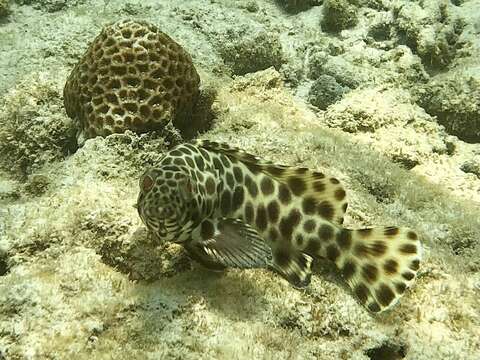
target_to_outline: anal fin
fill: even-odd
[[[274,258],[273,269],[279,273],[283,277],[293,286],[297,288],[305,288],[310,284],[311,278],[311,269],[313,258],[309,255],[298,251],[281,248],[277,248],[274,252]]]

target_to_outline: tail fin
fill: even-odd
[[[414,280],[420,264],[421,256],[421,244],[416,233],[410,229],[394,227],[380,227],[355,230],[342,229],[336,236],[336,243],[339,251],[334,251],[334,259],[330,256],[342,273],[347,282],[362,304],[372,312],[379,313],[392,307],[399,299]]]

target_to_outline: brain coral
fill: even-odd
[[[153,25],[142,21],[125,20],[106,26],[90,45],[85,54],[74,68],[67,80],[64,90],[64,103],[68,115],[78,122],[77,140],[80,145],[85,139],[97,136],[106,136],[113,133],[121,133],[128,129],[140,133],[163,128],[170,121],[181,129],[198,98],[200,79],[189,54],[177,43]]]

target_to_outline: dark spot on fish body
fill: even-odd
[[[302,202],[302,209],[305,214],[310,215],[314,214],[316,209],[317,202],[315,198],[313,197],[305,197]]]
[[[197,180],[200,182],[203,182],[204,180],[204,176],[202,172],[200,171],[196,171]]]
[[[340,255],[340,253],[338,249],[335,245],[332,244],[327,247],[327,257],[330,261],[335,262]]]
[[[208,177],[206,181],[205,186],[207,193],[207,194],[211,195],[215,193],[215,183],[212,177]]]
[[[256,218],[256,225],[258,230],[263,232],[264,231],[266,230],[267,226],[267,212],[263,204],[262,204],[258,206]]]
[[[386,245],[383,241],[379,240],[377,241],[375,241],[369,248],[370,253],[373,255],[378,257],[383,255],[385,254],[387,250],[387,246]]]
[[[184,166],[186,165],[185,161],[181,158],[175,158],[173,162],[176,165],[180,166]]]
[[[221,198],[220,202],[220,206],[222,214],[223,215],[225,216],[229,214],[231,210],[231,193],[227,190],[225,190],[222,195]]]
[[[207,240],[212,238],[214,235],[214,227],[211,221],[207,220],[206,220],[202,222],[201,227],[201,236],[203,240]]]
[[[225,173],[225,169],[218,157],[214,157],[213,161],[215,169],[218,170],[219,174],[222,175]]]
[[[205,149],[201,148],[199,148],[199,151],[206,161],[210,161],[210,155]]]
[[[334,231],[333,227],[327,224],[323,224],[319,227],[318,234],[319,238],[323,241],[328,241],[332,239],[334,234]]]
[[[403,271],[402,276],[404,279],[409,281],[413,279],[415,275],[414,273],[407,271],[408,272],[404,272]]]
[[[271,200],[267,206],[268,219],[270,223],[275,223],[278,221],[280,212],[280,208],[279,205],[276,200]]]
[[[248,174],[245,177],[245,186],[246,186],[249,193],[252,198],[256,198],[256,197],[258,194],[258,187],[257,185]]]
[[[243,173],[239,166],[235,166],[233,170],[234,175],[236,183],[241,183],[243,180]]]
[[[311,219],[305,221],[303,225],[304,230],[306,233],[310,233],[314,232],[316,225],[315,221]]]
[[[231,189],[233,190],[235,183],[234,178],[231,172],[227,172],[226,175],[226,180],[227,184],[230,188]]]
[[[190,149],[184,145],[182,146],[180,146],[176,149],[179,151],[184,154],[189,155],[192,153]]]
[[[365,264],[362,268],[362,274],[365,280],[366,280],[370,283],[374,283],[377,280],[378,276],[378,271],[377,267],[371,264]]]
[[[383,306],[388,306],[392,301],[395,297],[395,295],[393,291],[385,284],[381,284],[378,288],[375,293],[378,300]]]
[[[176,149],[174,150],[172,150],[169,155],[173,157],[180,157],[182,156],[182,152],[180,150]]]
[[[420,263],[418,259],[413,260],[410,264],[409,267],[409,268],[414,271],[417,271],[419,269]]]
[[[244,201],[245,197],[244,190],[242,186],[237,186],[235,189],[233,196],[232,203],[232,211],[235,211],[239,209],[242,205]]]
[[[313,238],[309,238],[309,239],[306,246],[303,251],[308,254],[314,257],[319,255],[320,249],[321,249],[321,245],[319,241],[317,239]]]
[[[195,162],[199,170],[204,171],[205,165],[204,160],[202,156],[195,156]]]
[[[413,254],[417,253],[417,249],[416,245],[412,244],[403,244],[399,249],[401,253],[406,254]]]
[[[392,275],[396,273],[398,270],[399,265],[397,261],[393,259],[386,260],[383,266],[385,273],[389,274],[387,275]]]
[[[368,288],[362,283],[360,283],[355,287],[354,292],[355,294],[362,304],[365,304],[368,298],[369,292]]]
[[[356,271],[356,267],[355,263],[351,261],[347,261],[344,265],[342,271],[344,278],[348,281],[354,275]]]
[[[350,247],[352,243],[351,231],[346,229],[342,229],[341,231],[337,233],[336,239],[337,243],[342,250],[348,250]]]
[[[262,193],[266,196],[271,195],[274,191],[274,186],[273,182],[269,177],[265,176],[264,176],[261,181],[261,185],[260,186]]]
[[[398,234],[399,232],[399,228],[395,227],[387,227],[386,229],[385,227],[384,235],[387,236],[394,236]]]
[[[292,234],[295,227],[299,224],[301,217],[301,215],[298,209],[292,209],[289,214],[288,216],[282,218],[280,222],[279,228],[281,234],[284,239],[291,240],[292,238]]]
[[[249,201],[248,201],[245,207],[245,221],[250,224],[252,224],[254,216],[254,208],[251,202]]]
[[[321,180],[317,181],[316,180],[313,184],[313,188],[315,192],[321,193],[325,191],[325,185],[323,181]]]
[[[406,284],[401,282],[397,282],[396,284],[395,282],[395,288],[397,293],[399,294],[403,294],[405,292],[406,288]]]
[[[228,157],[223,154],[221,154],[220,157],[220,159],[222,163],[225,168],[226,169],[230,168],[231,164],[231,162]]]
[[[189,167],[194,168],[195,168],[195,164],[192,158],[190,157],[185,157],[185,160]]]
[[[280,200],[283,205],[287,205],[290,203],[291,199],[291,195],[290,191],[286,185],[284,184],[280,184],[279,189],[279,191],[278,195]]]
[[[293,176],[288,179],[288,184],[293,194],[297,196],[301,196],[306,190],[306,185],[304,180],[300,177]]]
[[[339,184],[339,180],[335,178],[330,178],[330,182],[333,184]]]
[[[418,235],[413,231],[408,231],[407,236],[408,239],[412,240],[416,240],[418,239]]]
[[[367,307],[369,311],[370,310],[372,312],[376,313],[380,311],[381,311],[381,309],[379,305],[377,303],[373,302],[374,303],[370,303]]]
[[[334,196],[336,200],[341,201],[345,198],[346,194],[345,190],[341,189],[336,189],[334,193]]]
[[[318,214],[322,217],[327,220],[332,220],[334,214],[334,210],[333,206],[330,202],[325,200],[326,201],[322,201],[318,206]]]

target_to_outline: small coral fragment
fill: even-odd
[[[64,87],[64,101],[67,114],[79,123],[77,137],[80,145],[85,139],[97,136],[105,136],[115,133],[121,133],[129,129],[138,133],[161,129],[171,121],[176,125],[185,123],[184,119],[190,115],[198,97],[200,79],[190,56],[181,46],[155,26],[143,21],[139,22],[126,20],[106,26],[90,45],[86,53],[72,71]]]

